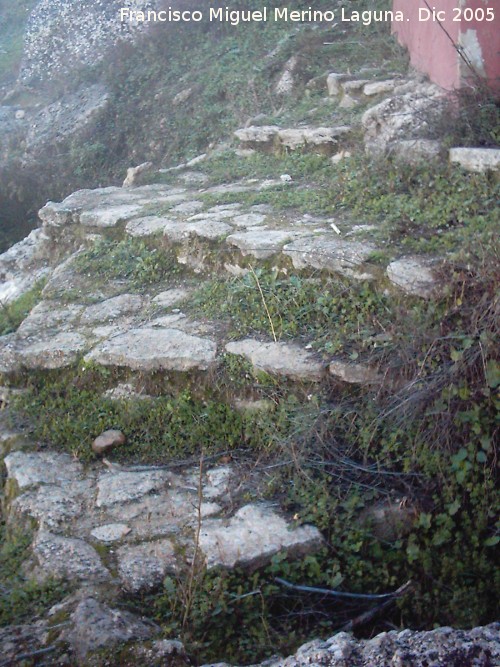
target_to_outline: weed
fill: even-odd
[[[149,247],[143,242],[132,239],[126,239],[118,242],[103,239],[98,241],[76,258],[74,264],[75,269],[82,274],[90,272],[98,276],[100,281],[107,281],[115,279],[128,279],[135,288],[139,288],[160,282],[177,270],[176,256],[170,251],[153,247]]]
[[[22,564],[28,558],[32,535],[25,532],[21,533],[8,530],[2,522],[0,525],[0,627],[20,623],[29,618],[39,614],[52,606],[62,599],[68,592],[68,587],[60,582],[48,580],[43,583],[38,582],[23,573]]]
[[[208,281],[192,298],[197,311],[208,317],[223,316],[228,319],[232,338],[260,334],[275,335],[277,339],[301,339],[303,343],[312,343],[315,348],[330,354],[341,350],[345,352],[357,343],[361,348],[370,337],[382,332],[385,326],[389,326],[389,313],[387,298],[368,285],[355,285],[339,278],[330,278],[323,282],[294,275],[283,277],[272,271],[256,269],[253,274],[248,274],[241,278]],[[259,279],[260,291],[256,284],[254,275]]]
[[[40,300],[42,291],[46,281],[40,279],[32,288],[10,303],[5,304],[0,301],[0,336],[16,331],[19,326],[29,313]]]

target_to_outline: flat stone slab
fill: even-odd
[[[152,299],[151,303],[158,307],[164,308],[168,308],[185,299],[191,294],[191,290],[187,288],[172,288],[158,294]]]
[[[127,524],[121,523],[113,523],[100,526],[91,531],[91,536],[97,541],[105,543],[113,543],[121,540],[130,533],[131,529]]]
[[[96,502],[96,506],[100,508],[118,504],[128,503],[141,498],[146,495],[164,490],[169,484],[168,474],[163,471],[149,471],[145,472],[129,472],[107,473],[103,474],[98,481],[97,486],[98,491]]]
[[[80,318],[80,324],[85,324],[106,323],[127,315],[133,314],[139,312],[143,306],[145,300],[140,295],[130,294],[122,294],[96,304],[86,307]]]
[[[216,360],[216,344],[211,340],[188,334],[178,329],[170,328],[165,329],[149,327],[130,330],[102,343],[86,356],[86,360],[91,360],[106,366],[118,366],[125,367],[135,370],[160,370],[185,371],[193,369],[207,370]]]
[[[217,219],[206,218],[190,222],[171,222],[164,227],[163,236],[173,243],[180,242],[192,236],[211,241],[215,241],[228,235],[233,231],[233,227]]]
[[[60,486],[53,484],[43,484],[36,488],[27,491],[13,500],[9,509],[9,523],[14,517],[27,516],[38,521],[39,524],[49,529],[59,528],[78,519],[83,511],[85,495],[91,492],[90,484],[83,482],[67,482]]]
[[[186,201],[177,205],[170,210],[171,213],[183,215],[191,215],[203,209],[205,205],[202,201],[196,200],[189,200],[191,201]]]
[[[247,213],[245,214],[239,214],[231,219],[231,223],[237,227],[245,228],[257,226],[264,224],[267,216],[259,213]]]
[[[258,259],[264,259],[270,257],[279,252],[287,242],[297,236],[297,231],[291,230],[258,230],[234,233],[227,237],[226,243],[239,248],[244,256],[251,255]]]
[[[450,149],[449,154],[450,162],[458,164],[468,171],[476,172],[497,171],[500,169],[500,149],[496,148],[474,148],[456,147]]]
[[[437,261],[422,257],[406,257],[391,262],[386,269],[389,280],[396,286],[408,294],[425,298],[430,298],[437,293],[439,282],[435,273],[435,269],[437,265]]]
[[[176,222],[169,218],[151,215],[130,220],[126,225],[125,230],[129,236],[138,238],[152,236],[158,234],[162,235],[166,226]]]
[[[17,354],[20,364],[28,369],[57,369],[70,365],[76,361],[80,354],[88,350],[91,346],[88,340],[80,334],[69,332],[56,333],[54,336],[29,344],[23,343],[22,347],[17,349]]]
[[[383,378],[376,370],[365,365],[346,362],[339,360],[332,360],[329,366],[329,374],[346,382],[352,384],[359,384],[363,385],[370,384],[376,384],[382,382]]]
[[[160,586],[168,571],[172,572],[176,571],[176,560],[173,543],[168,538],[136,545],[128,545],[120,547],[117,551],[118,571],[123,587],[127,590],[134,593],[149,591]]]
[[[140,205],[135,204],[131,205],[123,205],[98,208],[88,211],[83,211],[80,215],[79,220],[80,224],[91,227],[106,228],[115,227],[118,223],[123,222],[140,213],[144,208]]]
[[[81,539],[68,538],[53,534],[44,530],[40,530],[33,544],[33,552],[38,562],[40,570],[40,575],[43,579],[52,577],[60,579],[101,582],[110,580],[111,576],[108,570],[104,567],[98,554],[94,548]]]
[[[306,525],[293,529],[283,517],[266,505],[245,505],[229,520],[208,519],[203,522],[200,537],[200,548],[204,555],[208,569],[219,567],[231,568],[237,566],[258,566],[263,565],[270,560],[272,556],[282,550],[286,550],[292,556],[304,555],[321,547],[323,541],[321,534],[316,528]]]
[[[284,376],[294,380],[319,382],[323,379],[325,372],[325,365],[317,360],[314,354],[296,345],[277,342],[263,342],[253,339],[246,339],[226,344],[226,351],[232,354],[243,356],[251,362],[255,369],[270,373]]]
[[[17,336],[24,338],[31,336],[40,336],[41,331],[56,328],[60,331],[74,329],[74,324],[81,314],[83,310],[83,306],[74,304],[62,307],[58,301],[44,300],[37,304],[21,324],[17,331]]]
[[[86,659],[89,654],[104,648],[109,649],[114,646],[122,647],[128,642],[148,640],[160,632],[160,628],[150,621],[145,621],[129,612],[119,609],[111,609],[93,597],[87,597],[80,602],[71,616],[70,630],[64,633],[64,639],[68,642],[75,654],[78,664],[92,664]]]
[[[336,273],[358,279],[369,279],[373,277],[370,271],[362,267],[376,248],[372,244],[333,238],[324,236],[313,238],[299,239],[288,244],[283,248],[283,253],[290,257],[295,268],[300,269],[309,267]]]
[[[7,470],[8,477],[15,480],[20,490],[41,484],[55,484],[74,483],[83,477],[83,466],[69,455],[52,452],[31,452],[17,451],[9,454],[4,460]]]
[[[278,126],[249,126],[249,127],[236,130],[234,134],[242,143],[251,145],[268,144],[273,142],[277,136],[280,129]]]

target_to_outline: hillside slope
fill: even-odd
[[[497,127],[497,108],[484,97],[458,109],[435,87],[409,72],[386,31],[352,26],[343,31],[329,26],[259,26],[180,29],[171,43],[159,32],[121,48],[84,77],[86,94],[98,87],[106,98],[93,126],[66,140],[70,152],[64,163],[56,150],[48,162],[98,186],[47,202],[38,213],[38,229],[0,256],[1,455],[4,463],[0,564],[0,643],[6,660],[84,665],[202,665],[214,660],[243,665],[294,652],[303,641],[317,640],[291,657],[269,660],[272,665],[338,664],[347,660],[353,667],[392,662],[494,665],[498,657],[498,624],[464,632],[434,626],[474,627],[494,622],[500,584],[495,566],[498,547],[497,443],[499,403],[498,150],[457,150],[455,130],[470,143],[491,144]],[[151,167],[130,172],[122,188],[126,168],[149,159]],[[78,98],[81,80],[63,94]]]

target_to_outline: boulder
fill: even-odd
[[[168,571],[173,572],[177,569],[173,543],[167,539],[162,539],[151,542],[147,542],[137,545],[126,545],[121,547],[117,550],[118,572],[123,586],[128,592],[136,593],[150,591],[160,586]]]
[[[468,171],[475,172],[498,171],[500,168],[500,149],[496,148],[470,148],[456,147],[449,150],[449,159],[451,163],[459,164],[463,168]]]
[[[269,562],[272,556],[285,549],[291,557],[310,553],[320,548],[323,542],[322,536],[316,528],[306,525],[294,528],[282,517],[269,507],[255,504],[241,507],[231,519],[208,519],[203,522],[200,535],[200,548],[204,555],[208,569],[219,567],[232,568],[237,566],[248,567],[257,567]]]
[[[126,177],[123,183],[122,187],[127,188],[136,185],[140,184],[146,174],[150,173],[153,167],[152,162],[145,162],[135,167],[128,168],[127,171]]]
[[[97,455],[102,455],[107,453],[116,447],[125,444],[126,438],[122,431],[113,429],[103,431],[93,442],[92,445],[92,449]]]
[[[243,356],[251,362],[255,369],[271,374],[281,375],[297,381],[312,382],[318,382],[323,379],[325,372],[324,364],[318,360],[313,353],[303,349],[297,345],[278,342],[264,342],[252,339],[246,339],[226,344],[226,352],[233,354]]]
[[[134,641],[145,641],[160,633],[160,628],[150,621],[144,620],[127,611],[111,608],[93,597],[85,597],[77,606],[70,618],[71,624],[71,629],[64,633],[64,639],[68,642],[76,657],[78,665],[84,665],[92,652],[113,647]]]
[[[408,294],[418,296],[424,298],[430,298],[437,294],[440,284],[436,272],[439,262],[430,258],[413,256],[409,257],[401,258],[390,263],[386,270],[390,282]]]

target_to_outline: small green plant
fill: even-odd
[[[133,239],[127,239],[120,241],[103,240],[98,241],[76,258],[74,265],[77,271],[83,274],[90,272],[101,280],[125,279],[130,281],[135,288],[139,288],[163,281],[177,270],[175,255],[168,250],[148,246],[144,243]]]
[[[279,340],[291,338],[313,343],[316,349],[331,353],[347,350],[357,343],[361,346],[372,336],[383,331],[384,323],[388,325],[389,310],[387,298],[368,285],[358,285],[333,277],[324,281],[301,277],[297,275],[281,276],[274,271],[257,269],[241,278],[208,281],[193,297],[196,310],[209,317],[222,316],[228,319],[231,337],[242,337],[246,335],[265,334],[272,338],[273,334]]]
[[[0,336],[16,331],[19,326],[33,308],[41,299],[41,294],[46,280],[40,280],[32,288],[13,301],[6,304],[0,301]]]
[[[58,602],[69,592],[69,588],[64,584],[50,580],[40,583],[23,573],[22,564],[28,558],[32,535],[26,532],[14,532],[6,527],[2,521],[0,525],[0,627],[8,625],[18,624],[46,610]]]

